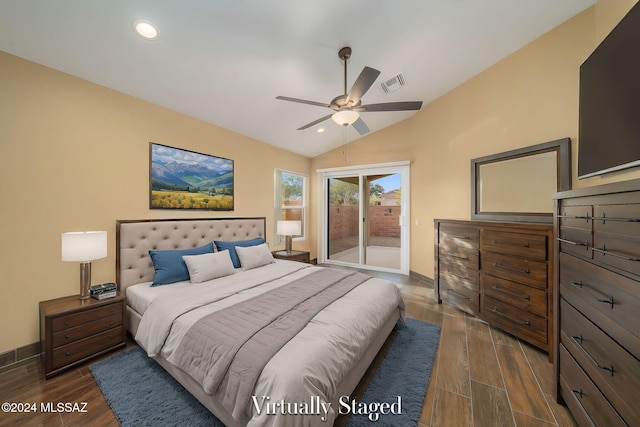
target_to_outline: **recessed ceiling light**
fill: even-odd
[[[316,132],[318,133],[322,133],[325,132],[325,128],[318,128]]]
[[[137,20],[133,22],[133,29],[138,35],[146,40],[156,40],[159,35],[158,31],[155,25],[148,21],[144,20]]]

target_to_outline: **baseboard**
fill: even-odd
[[[40,356],[40,342],[30,344],[4,352],[0,354],[0,373],[7,371],[22,365],[32,360],[32,359]]]
[[[430,288],[433,288],[434,284],[434,280],[433,279],[423,275],[414,271],[410,270],[409,275],[412,278],[418,280],[418,286]]]

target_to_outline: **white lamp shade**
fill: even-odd
[[[334,122],[340,125],[350,125],[355,122],[359,118],[359,114],[357,112],[350,110],[344,110],[334,113],[331,117]]]
[[[71,261],[82,262],[96,260],[107,256],[107,231],[89,231],[87,232],[72,232],[62,233],[62,261]]]
[[[277,223],[277,235],[292,236],[301,235],[301,221],[295,221],[279,220]]]

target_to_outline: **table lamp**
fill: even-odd
[[[287,254],[291,254],[292,248],[292,236],[301,235],[301,221],[279,220],[277,223],[277,234],[285,236],[285,250]]]
[[[62,261],[67,261],[80,262],[80,299],[89,299],[89,288],[91,284],[91,261],[103,258],[107,256],[107,231],[88,231],[86,232],[70,232],[62,233]]]

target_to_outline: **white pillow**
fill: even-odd
[[[198,283],[214,279],[232,274],[235,272],[228,249],[220,252],[201,254],[202,255],[181,256],[188,268],[191,283]]]
[[[237,254],[240,260],[241,266],[243,270],[247,270],[273,263],[274,259],[269,249],[268,245],[265,243],[263,244],[246,247],[237,246],[236,249]]]

